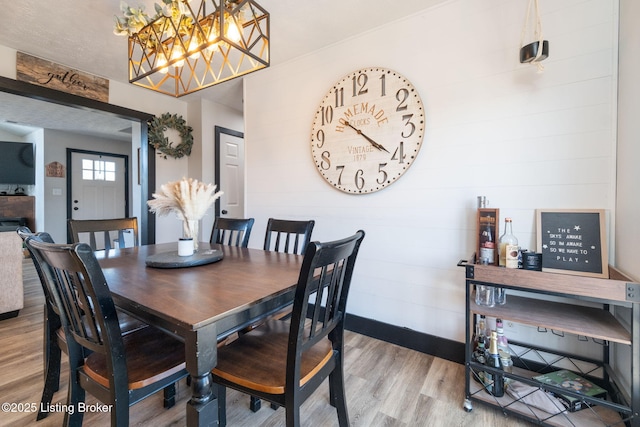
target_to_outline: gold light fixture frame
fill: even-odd
[[[169,17],[161,16],[129,37],[129,82],[165,94],[178,97],[269,67],[269,43],[270,21],[269,13],[253,0],[200,0],[197,9],[192,8],[190,0],[180,0],[180,8]]]

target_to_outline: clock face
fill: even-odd
[[[397,181],[415,161],[423,141],[425,121],[423,104],[417,91],[407,79],[397,72],[385,68],[374,67],[358,70],[344,77],[332,87],[322,100],[316,112],[312,128],[312,156],[317,169],[326,181],[340,191],[352,194],[365,194],[378,191]]]

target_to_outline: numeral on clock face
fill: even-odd
[[[336,108],[345,106],[344,105],[344,88],[341,87],[335,91],[335,106]]]
[[[321,176],[335,188],[346,193],[361,194],[376,192],[397,181],[409,168],[415,160],[422,143],[425,127],[425,116],[422,102],[417,92],[408,80],[398,73],[384,68],[366,68],[347,75],[332,87],[322,101],[316,113],[312,129],[312,154],[314,163]]]
[[[368,77],[366,73],[361,74],[357,75],[352,78],[353,86],[353,92],[352,97],[363,95],[369,92],[366,86],[368,81]]]
[[[394,152],[391,158],[393,160],[395,160],[400,164],[404,163],[405,155],[404,156],[403,144],[404,146],[403,141],[400,141],[398,147]]]

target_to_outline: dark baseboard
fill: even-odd
[[[346,314],[345,329],[377,339],[431,355],[457,363],[464,364],[464,355],[465,347],[463,343],[434,336],[370,319],[350,314]]]
[[[3,320],[15,317],[17,317],[19,313],[19,310],[14,310],[16,311],[12,311],[0,314],[0,321]]]

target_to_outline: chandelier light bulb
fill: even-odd
[[[209,34],[207,38],[207,42],[209,43],[213,42],[217,37],[218,39],[219,34],[216,26],[211,28]],[[210,53],[216,52],[219,48],[219,43],[217,42],[212,44],[211,44],[206,47],[205,50]]]
[[[241,38],[242,38],[240,29],[239,28],[237,23],[232,20],[231,19],[227,28],[226,35],[232,42],[236,43],[240,42]]]
[[[163,74],[166,74],[168,71],[167,60],[165,56],[166,55],[160,54],[160,56],[157,62],[157,66],[161,68],[158,71]]]
[[[200,55],[200,50],[198,49],[200,45],[198,38],[194,35],[191,39],[188,47],[189,57],[193,59],[197,59]]]
[[[184,55],[184,51],[183,49],[179,44],[175,44],[172,51],[171,59],[173,60],[178,58]],[[172,64],[176,67],[182,67],[184,64],[184,59],[182,59]]]

